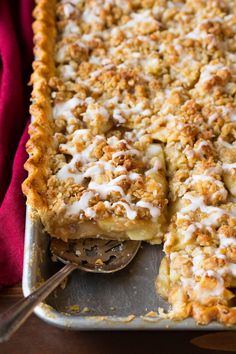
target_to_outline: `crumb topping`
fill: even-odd
[[[58,37],[55,55],[57,75],[50,80],[53,116],[56,131],[54,138],[58,152],[52,162],[52,175],[48,183],[48,194],[49,208],[64,210],[67,216],[79,215],[81,220],[101,218],[115,215],[125,217],[130,220],[149,219],[157,222],[160,215],[164,213],[167,202],[166,197],[165,164],[161,141],[156,142],[150,130],[151,121],[157,113],[155,89],[161,84],[157,74],[160,66],[159,57],[156,53],[158,46],[154,33],[160,31],[161,24],[155,17],[150,7],[134,6],[133,2],[111,1],[60,1],[57,6],[58,26]],[[55,189],[60,189],[60,193],[55,194]]]

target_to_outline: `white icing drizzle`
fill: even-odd
[[[201,276],[203,274],[204,270],[201,268],[203,263],[204,257],[204,255],[202,254],[198,254],[194,256],[192,260],[193,265],[192,268],[193,274],[198,275],[196,276]]]
[[[119,151],[112,154],[112,159],[114,159],[121,156],[131,155],[135,155],[139,156],[140,154],[141,153],[137,150],[135,149],[132,149],[124,151]]]
[[[201,277],[202,280],[206,283],[207,280],[204,280],[205,276],[206,277],[214,278],[216,282],[216,286],[213,288],[208,288],[201,283],[192,278],[181,277],[182,287],[186,288],[187,292],[191,294],[190,296],[199,302],[203,304],[207,303],[210,298],[221,297],[225,289],[224,281],[221,275],[215,271],[211,270],[206,271],[201,268],[200,267],[203,260],[203,255],[199,255],[194,257],[193,260],[193,265],[192,269],[194,274]]]
[[[68,46],[67,45],[63,45],[57,50],[56,55],[55,57],[57,62],[62,63],[63,63],[64,60],[68,49]]]
[[[75,183],[80,184],[83,182],[84,178],[83,174],[77,173],[77,171],[75,169],[75,165],[78,160],[77,161],[77,156],[74,156],[70,162],[70,163],[64,165],[57,173],[57,178],[60,180],[64,180],[68,178],[73,178]]]
[[[200,30],[199,28],[195,28],[193,31],[189,32],[186,36],[186,38],[197,40],[205,39],[210,38],[208,37],[212,35],[210,35],[205,32]]]
[[[221,145],[225,147],[225,148],[232,149],[236,148],[236,145],[235,144],[231,144],[227,142],[220,137],[218,140],[218,141],[220,144]]]
[[[220,247],[225,248],[223,247],[234,246],[236,247],[236,239],[231,237],[227,237],[222,234],[219,235],[220,243]]]
[[[177,217],[181,219],[183,218],[184,214],[193,211],[200,209],[201,212],[206,214],[209,215],[209,216],[202,219],[201,223],[206,226],[210,226],[215,225],[218,221],[223,215],[227,214],[227,212],[220,208],[211,206],[207,206],[204,202],[204,201],[203,197],[199,196],[194,196],[189,193],[186,193],[183,197],[183,199],[189,200],[191,203],[188,205],[184,207],[177,213]]]
[[[65,25],[63,36],[65,37],[73,35],[80,35],[81,31],[79,26],[77,25],[75,21],[71,20],[69,20],[66,26]]]
[[[104,199],[106,199],[108,195],[112,192],[119,192],[122,197],[123,198],[128,201],[128,196],[126,195],[125,194],[121,186],[116,185],[117,181],[118,183],[122,180],[127,178],[127,176],[126,175],[122,175],[113,179],[107,183],[100,184],[93,181],[90,182],[88,186],[88,188],[94,190],[99,193],[100,196]]]
[[[102,74],[102,73],[106,71],[114,68],[114,65],[112,64],[107,64],[105,65],[104,65],[102,69],[99,69],[90,73],[91,78],[96,78]]]
[[[219,116],[222,116],[223,118],[228,117],[230,121],[234,122],[236,119],[236,109],[234,108],[230,108],[226,106],[217,106],[214,108],[218,111],[209,116],[208,120],[210,124],[214,122]]]
[[[236,169],[236,163],[223,163],[222,166],[223,170],[228,171],[233,171],[231,170]]]
[[[74,7],[69,3],[65,4],[64,4],[63,10],[64,8],[64,14],[66,18],[69,18],[70,16],[74,11]]]
[[[71,161],[63,166],[57,173],[57,175],[58,179],[63,180],[64,180],[70,177],[73,177],[76,183],[81,184],[85,177],[85,173],[79,173],[76,169],[75,167],[78,162],[83,163],[81,164],[86,164],[90,162],[95,161],[95,159],[91,157],[91,153],[93,150],[97,145],[98,141],[100,141],[104,138],[100,136],[96,136],[94,139],[93,143],[89,145],[83,150],[81,152],[77,152],[74,146],[68,146],[68,144],[61,144],[60,147],[64,152],[72,155],[73,156]],[[77,140],[81,140],[82,135],[85,139],[88,133],[88,130],[77,130],[74,134],[72,141],[74,144]]]
[[[213,113],[213,114],[209,116],[208,120],[209,124],[212,124],[215,120],[219,118],[219,114],[217,113]]]
[[[128,175],[130,180],[133,181],[138,179],[141,175],[139,173],[133,172],[129,172],[129,174]]]
[[[197,153],[202,153],[202,148],[205,146],[209,146],[209,143],[207,141],[203,140],[204,141],[201,141],[198,145],[194,147],[194,151]]]
[[[89,61],[90,63],[98,65],[103,65],[103,66],[107,65],[111,63],[111,59],[97,56],[92,55],[91,57],[90,55]]]
[[[91,26],[94,23],[101,23],[102,21],[99,15],[99,7],[95,6],[91,7],[87,7],[83,12],[82,16],[82,20],[86,23],[90,24]]]
[[[91,218],[95,217],[96,215],[95,211],[89,207],[89,201],[95,196],[94,192],[90,191],[86,191],[81,197],[79,201],[75,201],[75,202],[68,206],[67,205],[66,213],[70,215],[79,214],[82,210],[85,214],[85,215]]]
[[[138,13],[131,13],[130,17],[132,18],[125,24],[119,27],[122,29],[125,29],[126,31],[126,36],[128,37],[132,37],[132,32],[130,33],[129,29],[132,29],[146,23],[151,24],[149,23],[157,24],[158,26],[158,21],[155,20],[151,14],[151,11],[148,9]]]
[[[236,110],[235,109],[231,111],[230,114],[230,119],[233,123],[234,122],[236,121]]]
[[[113,203],[112,207],[115,207],[117,205],[121,205],[125,208],[126,214],[128,219],[133,220],[136,218],[137,214],[137,213],[135,210],[131,209],[131,208],[127,203],[121,202],[117,202]]]
[[[149,210],[151,215],[153,219],[155,219],[160,216],[160,209],[156,207],[154,207],[152,203],[149,203],[141,200],[139,201],[138,201],[136,205],[139,207],[148,209]]]
[[[160,160],[156,160],[153,167],[145,172],[145,175],[148,176],[154,174],[159,170],[163,168],[162,164]]]
[[[106,109],[106,108],[95,103],[91,103],[93,104],[89,104],[85,113],[82,114],[85,122],[88,121],[93,121],[99,116],[103,118],[106,123],[109,119],[109,113]]]
[[[68,120],[75,117],[74,116],[72,113],[72,110],[76,108],[78,106],[84,102],[80,99],[76,97],[74,97],[69,100],[65,102],[55,104],[53,108],[53,118],[55,119],[63,117],[64,118],[67,120]]]
[[[223,64],[219,63],[217,64],[209,64],[204,67],[201,73],[200,78],[198,82],[195,87],[200,90],[201,90],[203,85],[205,84],[214,77],[218,70],[229,70]]]
[[[213,288],[211,289],[201,286],[201,283],[196,283],[195,288],[194,286],[194,291],[196,295],[196,299],[201,303],[205,303],[210,297],[221,297],[225,289],[224,285],[224,281],[220,275],[216,272],[212,270],[207,270],[209,271],[205,271],[205,274],[202,276],[206,276],[211,277],[216,279],[217,285]]]
[[[76,73],[74,69],[71,65],[63,65],[60,69],[62,77],[66,80],[73,79],[75,78],[76,74]]]
[[[194,232],[199,228],[199,227],[198,223],[195,223],[189,226],[188,227],[185,231],[184,229],[184,242],[187,242],[191,240]]]
[[[219,189],[219,191],[212,194],[212,198],[213,198],[218,195],[219,192],[223,199],[226,199],[228,194],[227,191],[224,186],[224,183],[212,177],[207,175],[202,174],[200,175],[194,175],[188,178],[184,183],[186,185],[194,185],[194,183],[202,182],[207,181],[205,182],[210,182],[216,185]]]
[[[86,199],[82,199],[80,203],[73,203],[69,210],[74,213],[83,211],[81,206],[84,200],[88,201],[90,196],[98,195],[107,204],[103,204],[110,210],[119,204],[123,206],[126,212],[127,218],[133,220],[137,215],[136,208],[145,208],[149,209],[151,217],[155,220],[160,214],[159,208],[155,207],[150,203],[145,202],[141,200],[136,203],[131,203],[130,196],[125,193],[122,187],[118,185],[121,181],[129,179],[131,182],[141,177],[140,174],[132,171],[128,172],[124,166],[116,166],[112,160],[108,161],[98,160],[91,155],[98,142],[106,139],[101,135],[97,135],[92,138],[92,143],[89,144],[89,137],[90,131],[87,129],[76,130],[72,135],[72,140],[65,144],[60,144],[60,151],[66,154],[70,154],[72,158],[70,162],[65,164],[57,173],[57,178],[61,180],[65,180],[68,178],[73,178],[75,183],[81,184],[85,183],[86,179],[90,178],[87,188],[93,193],[91,194],[86,194]],[[141,153],[137,150],[132,148],[124,139],[120,140],[113,136],[106,141],[110,146],[115,147],[121,143],[126,146],[126,150],[113,153],[113,159],[119,156],[130,154],[136,155]],[[112,204],[106,200],[110,194],[115,192],[119,193],[122,200]],[[107,172],[110,180],[103,183],[101,183],[101,178],[99,177],[104,175]],[[94,211],[86,208],[85,215],[89,217],[95,216]],[[83,149],[78,152],[76,149],[77,142],[84,143]],[[115,173],[125,173],[115,177],[111,177]]]
[[[130,107],[124,102],[120,103],[118,99],[118,97],[113,97],[105,102],[104,104],[105,106],[110,108],[110,110],[113,106],[113,119],[114,119],[120,124],[125,123],[127,118],[127,117],[140,115],[143,116],[149,116],[151,113],[150,109],[146,109],[145,106],[144,102],[140,102],[132,107]]]

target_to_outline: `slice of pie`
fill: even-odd
[[[143,18],[143,14],[132,10],[129,3],[124,9],[122,4],[112,4],[100,1],[75,2],[63,1],[57,3],[40,0],[35,11],[36,20],[34,24],[36,56],[32,78],[33,87],[31,111],[33,119],[30,129],[31,138],[27,147],[30,157],[26,165],[30,175],[22,187],[28,198],[28,202],[37,212],[50,235],[66,240],[74,238],[94,237],[145,240],[155,243],[161,243],[166,223],[167,186],[164,156],[162,144],[154,139],[149,129],[151,120],[158,110],[155,105],[155,93],[158,82],[155,78],[155,71],[158,64],[155,55],[156,45],[150,36],[160,25],[151,15],[150,10],[146,10]]]

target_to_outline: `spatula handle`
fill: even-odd
[[[24,322],[30,315],[33,311],[35,307],[49,295],[72,271],[76,269],[76,266],[72,264],[67,264],[55,274],[50,278],[41,286],[32,293],[25,298],[22,299],[8,309],[4,313],[0,314],[0,342],[7,341],[10,337]]]

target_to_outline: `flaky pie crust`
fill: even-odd
[[[54,75],[55,65],[53,58],[56,32],[55,23],[55,9],[56,1],[39,0],[34,10],[33,15],[35,19],[33,24],[34,40],[34,51],[35,59],[33,63],[33,72],[30,83],[33,85],[32,98],[32,103],[30,107],[30,111],[32,119],[29,129],[30,138],[27,143],[26,147],[29,157],[24,166],[28,172],[28,176],[22,186],[23,191],[27,198],[27,202],[32,208],[42,211],[42,214],[46,209],[46,203],[44,195],[46,188],[46,181],[48,174],[48,156],[53,152],[52,129],[52,124],[50,118],[51,114],[50,93],[48,85],[48,80]]]

